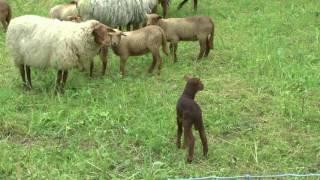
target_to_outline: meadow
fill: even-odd
[[[100,61],[96,57],[94,78],[90,78],[88,73],[73,69],[67,82],[64,95],[54,95],[55,70],[32,69],[33,91],[23,91],[21,79],[5,47],[5,33],[0,30],[0,179],[162,179],[170,177],[225,176],[248,174],[258,175],[286,173],[315,173],[320,172],[320,0],[226,0],[200,0],[197,13],[192,11],[192,3],[188,2],[180,11],[175,10],[180,1],[172,0],[168,17],[181,17],[198,14],[207,15],[213,18],[216,26],[215,48],[208,57],[199,62],[195,60],[199,50],[198,42],[183,42],[178,45],[178,63],[172,63],[172,58],[162,55],[164,62],[161,75],[147,74],[147,69],[152,60],[150,55],[129,58],[127,65],[127,76],[123,79],[119,74],[119,59],[110,51],[109,55],[108,74],[102,77],[100,73]],[[186,73],[201,78],[206,88],[197,95],[196,99],[202,108],[209,147],[208,158],[203,157],[199,135],[194,131],[196,140],[194,161],[191,165],[186,163],[186,151],[175,147],[176,129],[175,105],[185,86],[183,78]],[[14,16],[33,14],[47,16],[48,11],[53,5],[67,1],[57,0],[10,0]]]

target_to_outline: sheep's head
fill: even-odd
[[[193,77],[189,76],[184,76],[184,78],[187,82],[187,86],[190,88],[191,88],[195,91],[200,91],[204,89],[204,86],[200,79],[198,78]]]
[[[94,28],[92,34],[94,37],[95,42],[100,45],[105,46],[110,46],[111,42],[111,36],[108,34],[111,32],[116,32],[113,29],[101,23],[99,23],[94,26]]]
[[[114,31],[109,33],[109,36],[111,36],[111,46],[115,46],[114,47],[118,46],[121,40],[122,35],[123,36],[126,36],[123,32],[117,29],[113,29]]]
[[[158,25],[160,19],[162,19],[162,17],[160,15],[156,14],[149,14],[145,15],[147,16],[147,26],[150,25]]]

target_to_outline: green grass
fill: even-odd
[[[99,76],[100,64],[96,59],[95,78],[90,79],[87,73],[72,70],[63,96],[53,94],[55,71],[51,69],[45,70],[32,69],[34,90],[27,92],[23,91],[18,71],[13,65],[4,45],[5,34],[0,32],[0,179],[109,179],[113,178],[142,179],[154,179],[170,177],[212,176],[228,176],[246,174],[311,173],[319,172],[320,166],[320,2],[316,0],[265,1],[237,0],[232,1],[214,0],[201,0],[197,14],[191,12],[191,1],[180,11],[176,11],[178,1],[173,1],[170,7],[170,17],[180,17],[196,14],[209,15],[214,19],[216,26],[215,51],[200,63],[194,61],[199,49],[197,42],[183,42],[179,44],[178,55],[179,63],[173,64],[170,58],[165,57],[161,76],[147,74],[147,69],[151,62],[150,55],[129,59],[127,65],[128,76],[123,79],[119,77],[119,60],[111,52],[109,58],[109,74],[103,77]],[[175,120],[175,104],[185,85],[183,77],[186,73],[200,77],[204,82],[205,90],[199,93],[196,98],[203,110],[204,120],[209,143],[209,155],[207,159],[202,157],[200,140],[196,132],[196,143],[195,158],[192,164],[185,164],[186,152],[175,148],[176,125]],[[11,3],[15,16],[26,14],[47,15],[49,8],[62,1],[54,0],[43,1],[37,0],[12,0]]]

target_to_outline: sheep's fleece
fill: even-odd
[[[146,12],[145,8],[149,7],[151,5],[144,5],[145,0],[78,0],[78,8],[79,14],[83,20],[95,19],[111,27],[124,26],[128,25],[130,23],[138,24],[144,21],[146,16]],[[154,0],[149,0],[152,1]]]
[[[95,43],[92,33],[95,26],[100,23],[95,20],[91,20],[80,23],[77,23],[52,19],[31,15],[25,15],[13,19],[9,25],[6,38],[6,45],[13,58],[14,63],[18,66],[24,64],[36,67],[51,67],[62,70],[66,70],[72,67],[76,66],[85,67],[97,53],[100,47],[99,45]]]

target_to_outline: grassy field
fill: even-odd
[[[55,96],[53,92],[56,73],[53,69],[43,70],[32,69],[33,84],[34,88],[31,92],[24,92],[18,71],[13,65],[4,45],[5,34],[0,31],[0,179],[109,179],[114,178],[125,179],[160,179],[170,177],[213,176],[228,176],[245,174],[314,173],[320,170],[320,0],[254,0],[200,0],[198,13],[192,13],[191,1],[180,11],[175,11],[179,0],[171,3],[169,17],[180,17],[196,14],[209,15],[215,20],[216,28],[215,49],[209,57],[200,62],[195,61],[199,48],[197,42],[179,43],[178,62],[174,65],[169,57],[165,57],[161,76],[147,74],[147,68],[151,62],[150,55],[129,59],[127,65],[128,76],[122,79],[119,75],[119,60],[113,53],[109,54],[109,75],[100,77],[100,64],[97,57],[95,77],[91,79],[88,75],[75,69],[71,71],[64,95]],[[176,125],[175,118],[175,104],[185,85],[183,77],[187,73],[201,78],[206,88],[195,97],[202,107],[209,146],[209,158],[202,157],[200,140],[196,132],[196,143],[195,158],[193,164],[185,164],[186,152],[175,148]],[[50,7],[64,1],[58,0],[10,0],[15,16],[26,14],[46,15]]]

